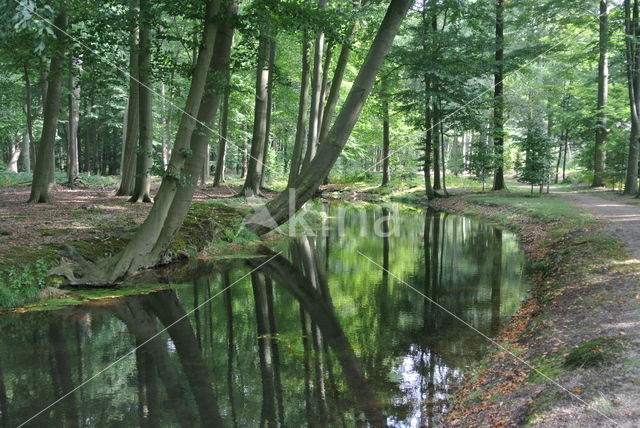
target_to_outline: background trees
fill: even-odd
[[[629,0],[621,6],[593,0],[585,4],[571,0],[506,4],[485,0],[419,0],[413,6],[387,61],[385,77],[377,80],[389,86],[365,106],[354,131],[330,173],[335,179],[371,178],[391,169],[391,185],[423,180],[429,197],[441,192],[447,174],[476,174],[482,170],[513,175],[525,154],[520,142],[525,120],[538,121],[551,142],[559,178],[614,185],[624,174],[627,194],[637,193],[636,79],[637,24],[635,1]],[[3,97],[0,132],[3,168],[9,171],[35,172],[33,200],[47,200],[44,176],[52,181],[51,169],[67,172],[68,183],[78,174],[120,175],[119,195],[133,195],[135,181],[164,174],[200,42],[200,6],[184,1],[168,3],[115,0],[95,5],[79,0],[68,3],[25,1],[2,10],[0,70]],[[386,6],[378,2],[306,2],[259,0],[244,3],[239,16],[228,83],[228,101],[213,128],[202,168],[201,180],[212,174],[219,186],[224,168],[233,185],[248,172],[244,185],[259,194],[261,186],[280,189],[287,180],[291,186],[303,167],[310,162],[350,88]],[[535,84],[545,105],[529,118],[520,89]],[[143,122],[139,121],[139,95],[156,94]],[[54,19],[64,11],[69,35],[56,34]],[[261,87],[265,94],[256,96],[255,69],[269,70]],[[254,133],[256,99],[261,105],[261,136]],[[609,106],[604,97],[607,58],[609,65]],[[389,105],[389,127],[384,127],[385,105]],[[141,76],[139,58],[150,59]],[[60,94],[46,100],[47,93],[55,93],[59,77]],[[148,131],[138,147],[140,127]],[[149,27],[150,41],[138,36]],[[624,133],[628,136],[626,155],[623,148]],[[141,162],[142,171],[136,170],[136,156]],[[42,151],[44,160],[38,163],[38,151]]]

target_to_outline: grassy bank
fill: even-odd
[[[617,316],[634,310],[633,293],[637,286],[638,261],[630,258],[618,240],[605,233],[600,223],[583,211],[557,196],[529,197],[521,193],[493,193],[487,194],[473,194],[438,200],[432,204],[437,208],[470,216],[504,227],[519,234],[525,251],[530,261],[530,276],[533,283],[532,294],[498,338],[500,346],[470,373],[456,400],[456,406],[446,419],[453,426],[566,426],[578,413],[597,426],[624,410],[624,405],[602,398],[601,391],[622,388],[638,366],[638,344],[625,339],[626,329],[616,323]]]

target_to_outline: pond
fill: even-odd
[[[29,426],[161,427],[360,426],[437,427],[466,369],[485,355],[490,343],[475,330],[493,337],[520,305],[529,288],[523,277],[525,260],[515,235],[462,216],[388,206],[325,204],[310,222],[318,234],[278,242],[261,257],[211,263],[203,276],[159,292],[105,300],[55,311],[1,315],[0,322],[0,427]]]

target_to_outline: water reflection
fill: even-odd
[[[328,234],[315,238],[298,238],[272,250],[264,249],[264,257],[210,266],[211,274],[170,290],[45,313],[0,316],[0,428],[18,425],[58,398],[70,394],[26,426],[192,427],[299,426],[317,427],[386,426],[421,427],[437,426],[466,367],[484,354],[487,341],[396,279],[400,278],[488,335],[495,334],[517,307],[527,289],[521,277],[523,259],[513,235],[461,217],[422,211],[399,212],[383,208],[347,211],[341,233],[331,215],[334,207],[325,207]],[[138,345],[138,350],[98,377],[75,391],[77,386]],[[377,234],[362,229],[362,223],[381,228]],[[380,264],[383,270],[368,262],[360,253]]]

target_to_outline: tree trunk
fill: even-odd
[[[20,160],[23,171],[30,172],[31,170],[31,164],[33,157],[31,156],[32,152],[35,156],[35,142],[33,134],[33,119],[31,109],[32,100],[31,89],[28,66],[25,62],[24,69],[25,97],[24,113],[25,113],[27,133],[26,134],[27,137],[26,144],[23,138],[22,154]]]
[[[411,0],[392,0],[366,57],[343,105],[334,123],[325,140],[321,142],[319,151],[308,167],[303,169],[295,183],[294,201],[289,201],[291,191],[283,193],[267,204],[266,209],[251,215],[245,220],[249,229],[259,234],[263,234],[285,221],[307,201],[311,198],[328,174],[337,159],[348,139],[375,81],[375,77],[387,54],[410,5]]]
[[[20,146],[20,151],[19,166],[21,171],[27,172],[31,172],[30,151],[30,142],[27,130],[23,135]]]
[[[70,57],[69,84],[70,88],[69,99],[69,107],[68,142],[67,176],[68,184],[73,183],[79,172],[78,147],[78,129],[80,101],[80,93],[81,89],[78,82],[78,76],[73,73],[81,73],[81,66],[78,58]]]
[[[501,190],[505,189],[504,174],[504,106],[503,90],[504,66],[504,0],[496,0],[496,22],[495,53],[494,94],[494,123],[493,136],[495,156],[496,162],[493,186],[493,190]]]
[[[84,269],[82,277],[78,278],[68,272],[64,272],[72,283],[94,285],[113,283],[126,275],[145,267],[157,264],[186,215],[195,183],[189,181],[189,177],[197,177],[201,164],[193,160],[201,149],[191,145],[197,116],[203,96],[216,39],[217,27],[215,17],[218,12],[220,0],[209,0],[206,4],[205,21],[203,39],[196,65],[193,71],[191,85],[184,110],[176,136],[170,162],[157,194],[155,202],[148,216],[124,249],[112,257],[101,261],[92,267]],[[187,195],[177,199],[174,205],[174,200],[177,194]],[[183,181],[185,177],[189,182],[186,188]]]
[[[325,45],[325,36],[323,31],[318,31],[316,36],[314,50],[314,58],[311,82],[311,103],[309,115],[309,127],[307,135],[307,148],[303,162],[303,168],[307,166],[314,158],[316,154],[318,143],[318,135],[320,123],[320,117],[322,86],[322,65],[323,53]],[[324,10],[327,4],[327,0],[318,0],[319,9]]]
[[[220,135],[214,176],[213,187],[218,187],[220,184],[225,182],[225,165],[227,144],[228,132],[229,98],[230,94],[229,81],[229,76],[227,75],[226,80],[226,84],[223,101],[222,108],[220,126]]]
[[[264,167],[263,163],[265,146],[268,110],[268,86],[270,70],[269,66],[270,46],[272,42],[269,34],[261,34],[259,42],[258,53],[258,59],[256,75],[256,86],[254,116],[253,129],[250,155],[249,155],[247,175],[242,191],[247,196],[260,194],[260,185]]]
[[[339,100],[340,90],[351,52],[351,38],[356,28],[356,23],[354,23],[350,29],[346,41],[343,43],[333,75],[331,82],[331,86],[327,98],[324,110],[322,114],[322,121],[318,140],[323,141],[326,137],[332,123],[335,110],[338,100]]]
[[[608,31],[608,0],[600,0],[599,31],[599,52],[598,75],[597,114],[594,155],[594,174],[592,187],[600,187],[604,185],[604,147],[607,136],[607,111],[606,113],[608,98],[608,40],[609,36]]]
[[[434,96],[433,103],[432,145],[433,155],[433,187],[434,191],[442,190],[441,180],[440,159],[440,142],[441,116],[438,99]],[[439,88],[435,87],[435,92],[437,92]]]
[[[66,22],[65,12],[59,12],[54,21],[54,33],[57,39],[53,41],[55,49],[51,59],[50,68],[48,76],[47,95],[44,104],[42,136],[39,144],[29,201],[31,203],[44,203],[49,202],[50,178],[53,173],[54,153],[61,97],[62,72],[64,57],[64,30]]]
[[[120,173],[121,177],[120,185],[116,195],[121,196],[129,196],[133,195],[135,182],[136,168],[136,148],[138,144],[139,134],[139,95],[138,72],[138,56],[137,52],[138,38],[138,24],[132,28],[130,43],[129,64],[129,85],[128,102],[125,117],[125,128],[123,141]],[[139,0],[132,0],[132,12],[137,17],[139,13]]]
[[[6,167],[6,171],[17,173],[18,171],[18,161],[20,157],[21,151],[22,142],[22,138],[20,143],[11,143],[9,148],[10,154]]]
[[[382,154],[383,158],[382,163],[383,163],[382,186],[388,186],[390,181],[389,166],[390,137],[389,126],[389,107],[388,94],[384,92],[383,97],[382,105],[383,113],[383,150]]]
[[[295,139],[291,158],[291,162],[287,186],[288,188],[293,186],[298,176],[302,159],[302,152],[306,134],[306,123],[307,107],[309,87],[310,55],[310,43],[308,37],[308,32],[305,31],[302,42],[302,62],[301,81],[298,108],[298,112]]]
[[[425,140],[424,151],[423,170],[425,186],[425,192],[428,199],[433,199],[436,195],[431,180],[431,164],[433,129],[434,130],[431,104],[430,87],[429,77],[426,73],[424,76],[425,93],[424,108],[424,112],[423,114],[425,122]]]
[[[638,193],[638,163],[640,131],[640,50],[638,44],[638,36],[640,36],[640,30],[638,26],[638,1],[634,0],[633,5],[633,13],[631,9],[631,0],[624,0],[626,61],[627,68],[629,101],[630,105],[631,126],[624,194],[631,195]]]
[[[274,38],[270,43],[269,52],[269,75],[267,87],[267,108],[265,132],[263,157],[262,161],[263,169],[260,179],[260,189],[264,187],[265,179],[268,173],[268,158],[270,147],[270,137],[273,103],[273,84],[276,46],[276,42]]]
[[[139,0],[140,8],[140,19],[139,24],[140,30],[138,48],[138,68],[139,116],[139,136],[136,157],[136,169],[134,190],[129,202],[138,203],[142,202],[151,203],[150,190],[150,171],[153,165],[152,157],[153,145],[153,121],[151,79],[151,32],[150,28],[152,16],[150,0]]]

